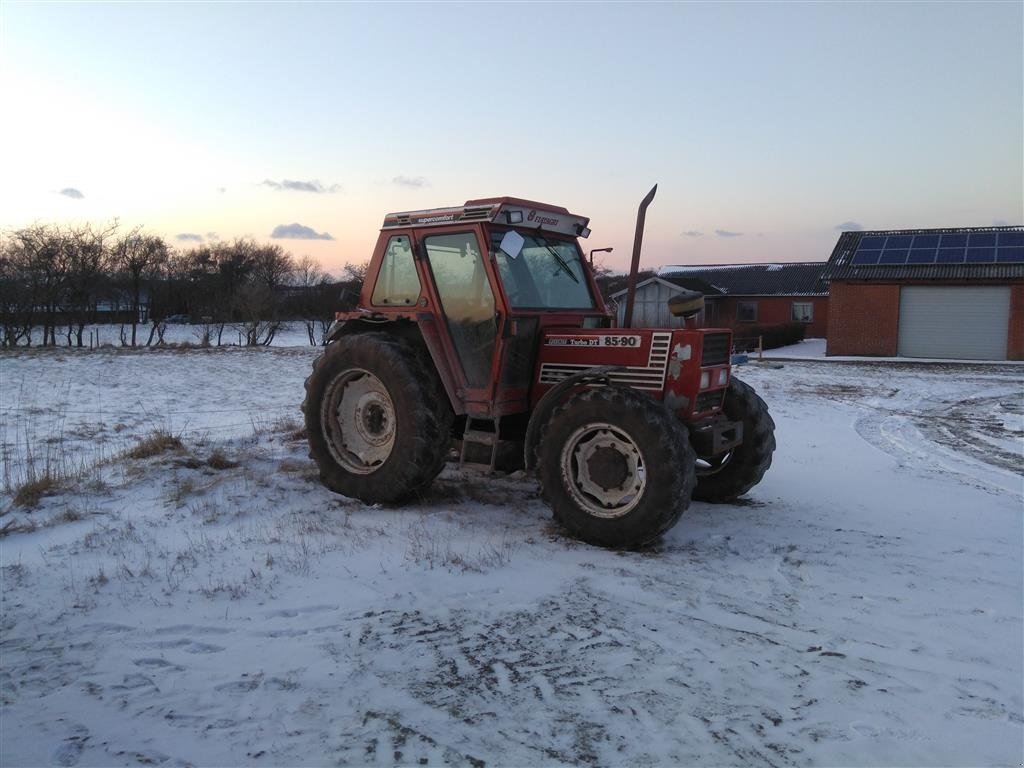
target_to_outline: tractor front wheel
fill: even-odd
[[[386,333],[374,332],[343,337],[326,348],[306,382],[306,397],[303,406],[311,456],[319,467],[321,480],[330,490],[368,502],[395,502],[427,486],[443,467],[449,444],[453,414],[435,371],[431,369],[426,354],[409,343]]]
[[[578,392],[556,407],[541,433],[538,459],[541,490],[556,519],[576,538],[603,547],[634,548],[652,541],[675,524],[688,506],[695,480],[695,459],[685,426],[660,403],[628,388],[602,387]]]
[[[697,464],[697,484],[693,494],[693,499],[714,503],[730,503],[759,483],[770,466],[776,445],[774,434],[775,426],[765,403],[753,388],[736,378],[731,378],[724,399],[723,412],[730,420],[743,422],[743,442],[728,453],[711,461],[699,460]]]

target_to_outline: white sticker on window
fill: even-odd
[[[510,230],[505,233],[499,246],[500,250],[513,259],[517,258],[521,252],[524,245],[525,240],[520,234],[513,230]]]

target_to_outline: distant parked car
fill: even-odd
[[[189,316],[185,314],[178,314],[169,316],[165,320],[165,322],[171,324],[188,324],[190,320]]]

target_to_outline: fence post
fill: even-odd
[[[758,358],[759,360],[763,359],[763,335],[759,335],[758,340]]]

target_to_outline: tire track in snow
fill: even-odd
[[[1021,438],[1005,428],[988,412],[1015,397],[1011,392],[983,397],[969,397],[954,401],[924,399],[911,411],[877,408],[857,418],[854,425],[857,432],[865,441],[894,457],[902,464],[914,466],[928,472],[940,472],[953,475],[968,485],[1001,493],[1020,494],[1024,477],[1024,455],[1004,450],[993,444],[978,432],[1002,436],[1009,441]]]

